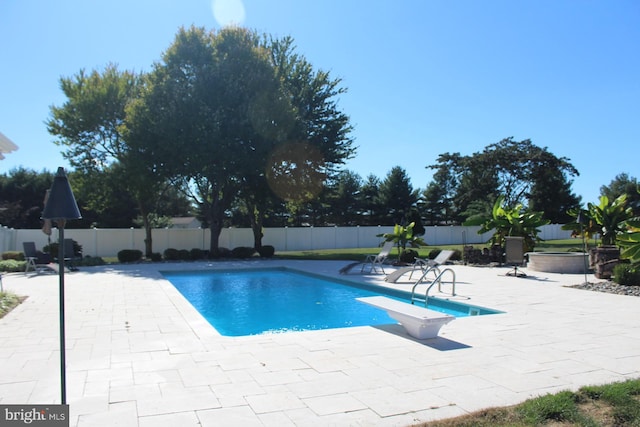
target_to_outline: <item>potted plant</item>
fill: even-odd
[[[416,251],[407,250],[407,246],[414,248],[418,248],[421,246],[426,246],[426,242],[421,237],[414,234],[415,222],[412,222],[406,226],[395,224],[393,233],[386,233],[377,235],[377,237],[383,237],[387,241],[391,241],[395,243],[398,249],[398,257],[400,262],[405,263],[414,263],[416,256]]]
[[[499,196],[493,206],[491,217],[481,216],[470,218],[462,224],[468,226],[480,225],[481,227],[477,234],[482,234],[493,230],[494,233],[491,239],[492,244],[504,247],[505,237],[509,236],[518,237],[523,237],[524,253],[533,251],[535,244],[541,240],[538,236],[540,226],[548,224],[549,220],[543,219],[543,213],[528,210],[524,208],[522,204],[518,204],[512,207],[504,206],[504,196]]]
[[[590,263],[596,277],[600,279],[610,279],[614,268],[618,264],[620,257],[620,250],[617,244],[619,236],[626,231],[626,221],[632,217],[632,209],[626,206],[627,194],[623,194],[612,201],[605,195],[600,196],[598,204],[588,203],[586,210],[573,211],[569,212],[576,220],[563,226],[563,229],[573,230],[575,235],[583,235],[590,238],[596,235],[600,235],[600,242],[598,246],[590,250]]]

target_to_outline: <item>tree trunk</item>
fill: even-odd
[[[145,247],[145,257],[151,258],[153,252],[152,249],[152,230],[151,225],[149,221],[149,214],[146,210],[143,203],[139,202],[139,209],[143,220],[143,224],[145,231],[145,237],[144,241]]]
[[[209,215],[210,241],[210,255],[214,257],[218,256],[219,248],[219,239],[223,226],[225,206],[225,197],[221,198],[216,194],[212,194],[212,202],[209,211]]]
[[[253,233],[254,239],[254,247],[258,252],[262,247],[262,239],[263,235],[262,231],[263,225],[263,218],[262,213],[258,207],[250,202],[246,202],[247,207],[249,212],[250,222]]]

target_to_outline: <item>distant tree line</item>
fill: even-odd
[[[440,200],[435,205],[441,213],[437,218],[430,209],[426,197],[433,186],[433,182],[424,190],[414,190],[407,173],[400,166],[396,166],[382,179],[370,174],[366,179],[349,170],[343,170],[327,181],[316,198],[295,206],[277,197],[272,198],[264,220],[264,227],[303,226],[322,226],[389,225],[414,222],[425,225],[461,224],[448,216]],[[70,181],[83,216],[81,220],[69,222],[66,227],[75,228],[99,227],[104,228],[126,228],[143,226],[138,210],[132,198],[113,183],[110,172],[101,172],[89,181],[84,173],[76,170],[70,173]],[[54,173],[46,171],[38,172],[21,168],[0,175],[0,224],[13,228],[40,228],[44,195],[51,185]],[[163,194],[153,212],[151,220],[154,227],[167,227],[171,216],[200,216],[197,210],[181,192],[172,189]],[[633,209],[635,216],[640,216],[640,188],[637,179],[621,172],[607,185],[600,186],[600,194],[608,196],[612,200],[623,194],[627,194],[628,206]],[[236,200],[225,215],[224,227],[251,227],[251,220],[244,204]],[[486,203],[486,197],[478,202]],[[553,220],[545,214],[544,219]],[[544,206],[540,211],[545,212]]]

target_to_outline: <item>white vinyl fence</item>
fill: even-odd
[[[383,240],[375,235],[394,231],[392,226],[357,226],[355,227],[322,227],[268,228],[264,229],[263,245],[273,245],[279,251],[377,247]],[[85,256],[115,257],[121,249],[138,249],[144,252],[144,229],[65,229],[65,238],[72,238],[81,245]],[[153,251],[163,253],[166,248],[185,249],[189,250],[194,248],[209,250],[210,234],[209,229],[186,229],[171,228],[152,230]],[[489,240],[492,233],[477,234],[479,227],[450,226],[431,226],[426,228],[424,239],[429,246],[448,245],[483,244]],[[7,251],[23,251],[23,242],[34,242],[38,250],[49,243],[57,241],[58,231],[54,228],[50,237],[38,229],[10,229],[6,227],[0,227],[0,253]],[[239,246],[253,246],[253,236],[251,228],[227,228],[222,231],[218,246],[232,249]],[[560,224],[552,224],[541,227],[540,237],[545,240],[565,239],[570,238],[570,231],[561,230]]]

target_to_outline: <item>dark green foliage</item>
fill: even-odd
[[[95,266],[104,265],[105,261],[100,257],[96,257],[86,256],[79,261],[74,263],[77,266]]]
[[[210,250],[209,257],[211,259],[227,258],[231,257],[231,252],[232,251],[227,248],[223,247],[218,247],[218,248],[211,251]]]
[[[197,248],[193,248],[190,252],[190,258],[193,260],[201,260],[206,258],[207,254],[207,252],[201,249]]]
[[[24,253],[20,251],[7,251],[2,253],[2,260],[10,260],[23,261],[25,260],[24,255]]]
[[[403,168],[397,166],[392,168],[380,185],[378,197],[380,204],[385,207],[386,217],[384,218],[385,224],[399,224],[403,225],[408,223],[408,220],[415,206],[418,199],[418,191],[413,189],[409,177]]]
[[[46,190],[50,188],[53,178],[53,174],[47,171],[37,172],[20,167],[16,169],[11,170],[8,175],[0,174],[0,224],[12,228],[39,229],[42,225],[41,214],[44,207],[44,197]]]
[[[362,220],[363,203],[361,190],[363,183],[361,177],[357,174],[348,170],[340,172],[334,179],[328,182],[326,198],[331,207],[327,215],[327,222],[342,225],[360,225]]]
[[[50,254],[53,258],[57,258],[59,251],[59,247],[57,241],[43,247],[43,252]],[[82,247],[77,241],[73,240],[73,254],[66,254],[65,252],[65,257],[75,257],[82,256]]]
[[[475,214],[484,214],[478,210],[482,203],[488,207],[494,203],[499,194],[504,194],[507,205],[521,204],[537,211],[544,211],[544,219],[559,221],[568,209],[579,206],[580,198],[570,192],[571,177],[579,175],[577,169],[564,157],[558,158],[543,148],[538,147],[529,140],[517,141],[510,137],[488,146],[482,151],[465,157],[458,153],[448,153],[440,154],[436,164],[427,167],[435,170],[433,185],[429,184],[424,195],[428,223],[435,223],[445,221],[461,222]]]
[[[428,258],[433,260],[434,259],[438,256],[441,251],[441,249],[434,249],[430,251],[428,255]]]
[[[249,247],[235,247],[231,252],[231,256],[234,258],[241,258],[239,259],[249,258],[253,256],[256,252],[255,248]]]
[[[192,259],[191,256],[191,252],[188,250],[184,249],[180,249],[179,251],[178,249],[178,259],[183,261],[187,261]]]
[[[119,262],[127,263],[130,262],[139,262],[142,258],[142,251],[134,249],[125,249],[118,252],[117,255]]]
[[[418,252],[414,250],[410,249],[406,249],[406,250],[402,252],[399,258],[400,261],[404,263],[414,263],[416,258],[418,257]]]
[[[627,194],[627,205],[632,208],[634,216],[640,216],[640,184],[636,178],[628,175],[627,173],[621,173],[614,178],[608,186],[600,186],[600,194],[607,196],[611,201],[623,194]]]
[[[168,261],[177,261],[179,258],[179,254],[177,249],[173,248],[167,248],[164,252],[164,259]]]
[[[162,259],[162,254],[161,254],[157,252],[153,252],[151,255],[151,261],[156,262],[160,262]]]
[[[463,252],[458,249],[454,249],[454,252],[449,259],[451,261],[458,261],[462,260],[462,253]],[[442,249],[434,249],[429,252],[428,257],[428,258],[432,260],[436,258],[440,253]]]
[[[636,286],[640,285],[640,268],[636,265],[625,263],[620,263],[614,267],[613,274],[613,281],[619,284],[623,285]]]
[[[272,258],[275,253],[275,249],[273,246],[269,245],[264,245],[258,249],[258,254],[259,252],[260,257],[267,258]]]
[[[458,249],[455,249],[454,252],[450,258],[451,261],[458,261],[462,260],[462,251]]]

